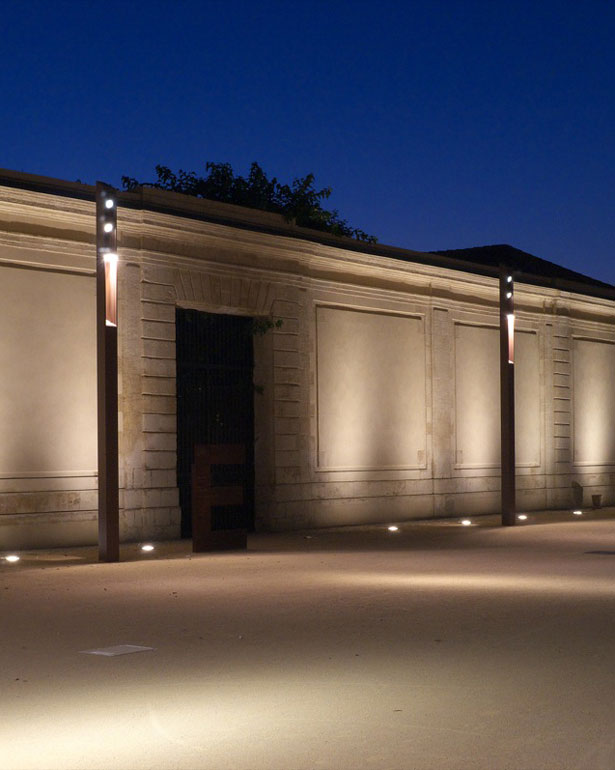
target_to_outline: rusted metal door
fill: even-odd
[[[178,482],[182,515],[182,537],[191,537],[193,533],[193,502],[193,472],[196,446],[242,446],[242,462],[209,462],[210,486],[217,488],[242,488],[242,494],[217,492],[208,500],[208,514],[212,531],[252,531],[254,524],[254,467],[253,452],[254,430],[254,411],[252,318],[206,313],[193,310],[176,309]],[[204,480],[202,476],[196,488],[201,489]],[[226,538],[216,537],[221,543]],[[201,467],[204,456],[201,452]]]
[[[194,460],[192,466],[192,529],[193,551],[198,552],[216,550],[246,548],[247,542],[246,522],[242,513],[245,502],[245,484],[244,480],[246,459],[245,444],[216,444],[212,445],[195,445],[194,450]]]

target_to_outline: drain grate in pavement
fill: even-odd
[[[606,555],[611,555],[615,556],[615,551],[603,550],[593,550],[589,551],[586,551],[585,554]]]
[[[82,653],[109,657],[148,651],[153,651],[155,648],[145,646],[141,646],[126,644],[122,645],[118,645],[102,648],[80,651]]]

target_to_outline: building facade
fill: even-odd
[[[251,337],[253,390],[249,391],[254,481],[254,521],[257,529],[283,530],[498,512],[500,503],[499,299],[496,269],[464,258],[367,245],[297,228],[276,215],[148,189],[119,195],[118,222],[119,284],[119,394],[121,531],[123,540],[178,538],[182,531],[178,459],[178,410],[189,408],[178,396],[178,369],[198,369],[177,356],[192,345],[177,338],[183,323],[207,317],[223,336],[231,331],[223,318],[256,319]],[[95,258],[94,188],[10,172],[0,174],[0,549],[93,543],[97,536]],[[516,397],[517,504],[520,511],[590,504],[592,494],[602,494],[604,503],[615,503],[615,336],[613,288],[603,284],[523,274],[516,281]],[[183,413],[184,425],[196,425],[200,414]],[[230,419],[211,414],[212,424]]]

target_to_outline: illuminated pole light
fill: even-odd
[[[500,266],[499,297],[500,321],[500,399],[501,421],[501,503],[502,525],[511,526],[517,523],[516,510],[515,420],[514,355],[515,314],[514,299],[514,285],[513,274],[504,266]]]
[[[97,258],[96,281],[97,303],[96,319],[97,337],[98,427],[98,523],[99,557],[101,561],[114,562],[119,561],[119,504],[118,409],[118,266],[117,243],[117,201],[116,192],[112,187],[100,182],[96,184],[96,252]]]

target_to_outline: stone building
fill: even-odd
[[[516,365],[517,498],[519,511],[585,504],[598,492],[606,503],[615,503],[615,337],[613,288],[506,246],[428,254],[341,239],[296,227],[280,216],[149,189],[118,195],[119,281],[120,500],[122,539],[176,538],[190,530],[190,441],[227,441],[225,430],[247,442],[253,469],[253,521],[257,529],[279,530],[462,515],[499,511],[500,470],[498,264],[503,261],[516,273]],[[97,510],[94,191],[93,187],[2,170],[0,188],[0,549],[95,542]]]

